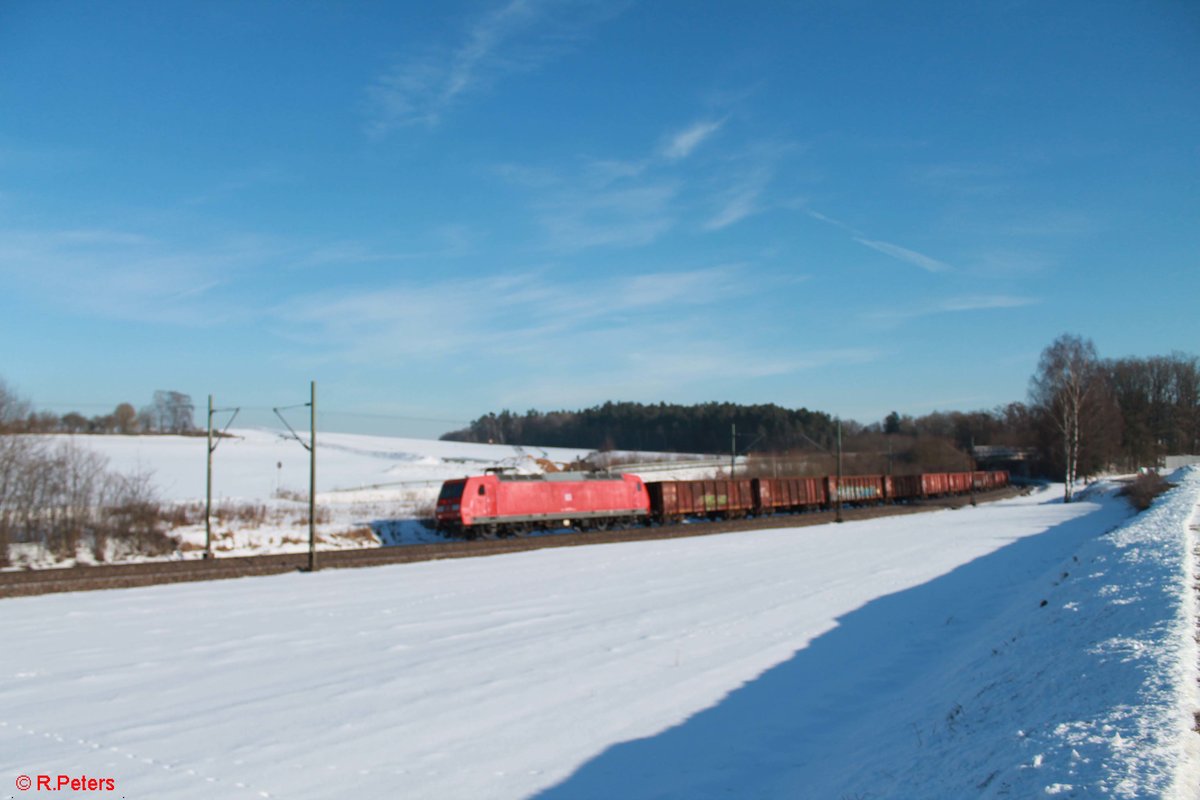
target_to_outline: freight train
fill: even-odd
[[[436,528],[450,535],[469,538],[527,534],[539,530],[567,528],[600,529],[637,524],[677,522],[687,518],[730,518],[827,509],[837,504],[860,505],[905,501],[998,489],[1009,485],[1009,473],[1002,470],[893,476],[883,475],[725,479],[645,482],[630,474],[554,473],[533,476],[489,474],[445,481],[438,498],[435,512]]]

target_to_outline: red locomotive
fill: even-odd
[[[438,529],[470,538],[480,535],[523,534],[536,530],[569,527],[605,528],[617,524],[645,519],[649,512],[649,500],[645,484],[637,476],[576,473],[550,473],[536,476],[490,474],[446,481],[437,500],[435,516]]]

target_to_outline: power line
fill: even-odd
[[[60,402],[34,403],[29,403],[31,410],[36,412],[38,408],[42,407],[59,408],[74,410],[86,408],[111,410],[120,405],[126,404],[127,401],[110,404],[100,403],[64,403]],[[131,402],[127,404],[133,405]]]
[[[320,411],[318,416],[327,417],[337,416],[409,422],[421,422],[468,425],[474,420],[415,416],[370,412],[347,411],[334,409]],[[64,409],[68,411],[86,409],[111,410],[129,401],[123,401],[113,404],[89,402],[57,402],[30,403],[31,411],[36,411],[43,408],[51,408]],[[244,412],[272,412],[275,407],[263,406],[242,405],[237,407]]]
[[[275,414],[283,423],[291,434],[290,438],[295,439],[303,447],[312,453],[313,447],[309,444],[302,440],[287,420],[280,412],[293,409],[305,407],[310,408],[310,415],[315,415],[316,412],[311,403],[306,403],[282,407],[273,407],[272,410]]]
[[[331,417],[336,416],[411,422],[426,422],[450,424],[470,424],[471,420],[412,416],[400,414],[389,414],[374,412],[362,412],[324,409],[318,412],[318,417]],[[248,406],[244,405],[239,407],[244,411],[274,412],[276,407],[256,406]],[[301,404],[293,407],[303,407],[307,404]]]
[[[423,417],[415,417],[399,415],[392,415],[379,413],[338,411],[321,411],[320,416],[345,416],[389,420],[397,420],[417,422],[431,422],[451,424],[469,424],[472,420]]]

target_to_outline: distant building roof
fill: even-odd
[[[978,461],[1022,461],[1030,459],[1033,454],[1032,448],[1020,448],[996,445],[996,446],[981,445],[973,447],[971,451],[974,458]]]
[[[1168,471],[1172,471],[1181,467],[1196,464],[1200,464],[1200,455],[1169,455],[1164,457],[1164,469]]]

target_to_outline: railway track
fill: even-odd
[[[831,510],[790,515],[704,522],[492,540],[465,541],[318,552],[319,569],[367,567],[445,559],[488,556],[555,547],[669,539],[780,527],[801,527],[832,523],[836,515]],[[269,555],[73,567],[0,572],[0,598],[63,592],[86,591],[270,575],[308,570],[308,553],[304,552]],[[842,509],[845,520],[858,520],[966,506],[971,498],[963,496],[927,500],[909,504]],[[980,503],[1016,496],[1021,490],[1011,487],[977,495]]]

